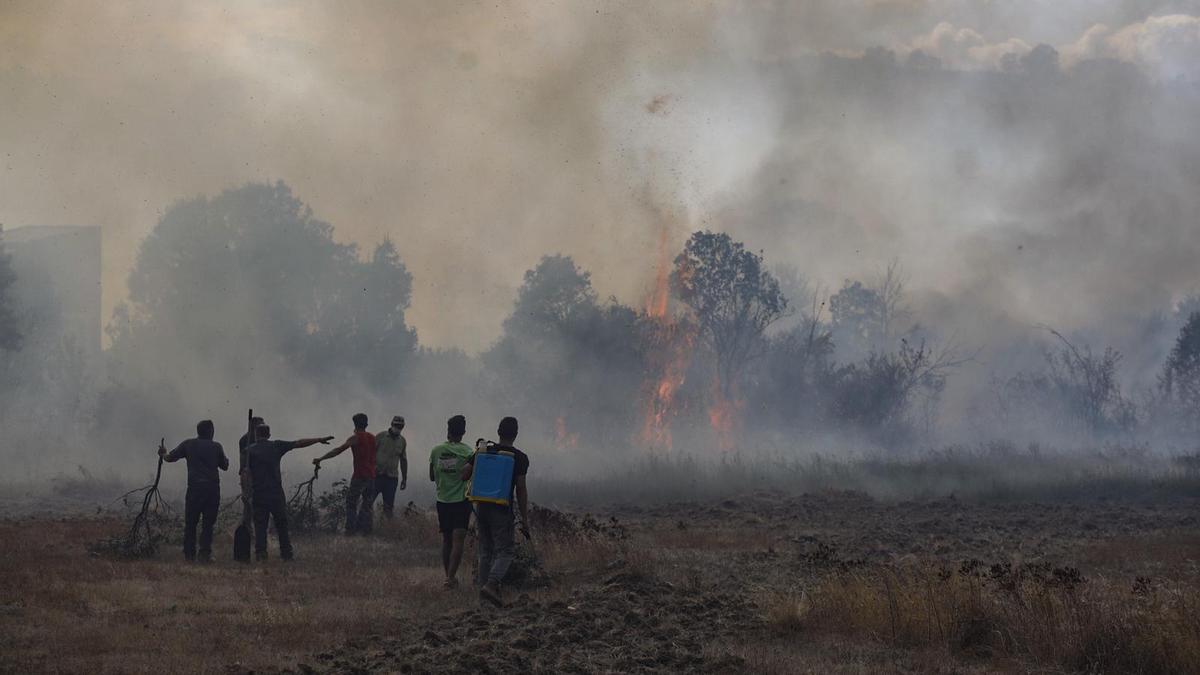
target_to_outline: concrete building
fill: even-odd
[[[41,341],[69,335],[90,361],[98,360],[102,347],[101,278],[101,228],[97,226],[31,226],[3,230],[4,248],[9,255],[17,278],[14,285],[15,309],[20,316],[35,323],[28,338]]]

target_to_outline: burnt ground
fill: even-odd
[[[540,509],[533,522],[542,568],[529,587],[509,589],[507,608],[481,607],[469,585],[453,592],[441,591],[435,527],[430,513],[412,513],[367,541],[321,534],[298,541],[299,562],[247,568],[222,559],[210,566],[185,565],[172,547],[149,560],[113,561],[88,555],[87,542],[119,530],[123,521],[105,517],[28,518],[0,523],[0,536],[9,544],[0,555],[0,669],[9,672],[546,672],[1070,672],[1072,668],[1047,668],[1011,654],[962,654],[930,644],[903,644],[887,635],[828,632],[809,621],[794,626],[776,610],[780,598],[801,597],[832,576],[916,562],[951,567],[967,562],[1067,566],[1086,578],[1124,586],[1140,584],[1193,593],[1200,585],[1200,496],[1123,499],[1093,497],[1057,502],[934,500],[883,502],[855,492],[803,495],[760,493],[707,503],[619,505],[590,512]],[[218,537],[218,558],[229,545],[227,532]]]

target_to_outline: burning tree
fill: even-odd
[[[716,373],[710,419],[725,449],[731,448],[731,433],[736,425],[739,400],[737,393],[738,379],[746,365],[765,351],[764,331],[783,315],[788,305],[778,282],[763,266],[762,256],[746,250],[743,244],[735,241],[726,233],[695,232],[676,259],[671,276],[671,286],[677,297],[694,312],[699,339],[712,351]]]

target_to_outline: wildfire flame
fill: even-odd
[[[671,319],[668,313],[670,294],[670,229],[664,226],[659,233],[658,256],[654,286],[647,298],[644,308],[645,315],[653,322],[652,349],[650,355],[650,376],[643,413],[641,441],[653,448],[672,449],[671,420],[677,414],[676,395],[684,383],[693,345],[693,335]]]
[[[670,313],[672,255],[669,219],[664,219],[659,233],[658,256],[653,288],[647,295],[643,310],[651,326],[648,376],[644,398],[641,442],[653,449],[672,449],[672,421],[681,412],[677,397],[687,377],[697,337],[692,323],[675,320]],[[726,452],[732,451],[741,425],[744,403],[733,385],[722,389],[719,379],[714,377],[707,414],[719,448]],[[691,270],[685,267],[679,273],[688,274]]]
[[[716,436],[719,448],[725,452],[731,452],[735,447],[735,440],[742,416],[743,403],[736,391],[727,397],[722,391],[718,383],[714,380],[711,402],[708,409],[710,425]]]
[[[555,445],[558,450],[571,449],[575,449],[578,445],[579,437],[578,433],[568,432],[565,416],[559,415],[556,420],[555,427]]]

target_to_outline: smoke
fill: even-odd
[[[726,230],[816,286],[834,290],[849,278],[866,278],[896,258],[909,273],[915,315],[941,338],[982,350],[971,379],[1023,364],[1034,325],[1049,324],[1129,348],[1140,319],[1200,289],[1194,218],[1200,210],[1200,2],[1126,0],[980,3],[941,0],[886,0],[743,3],[714,0],[700,3],[338,3],[7,3],[0,10],[0,131],[5,177],[0,183],[0,221],[8,225],[70,223],[104,225],[104,316],[123,299],[139,244],[172,202],[253,181],[284,180],[345,241],[367,250],[389,237],[414,278],[409,320],[423,345],[481,352],[496,341],[525,272],[546,253],[566,253],[590,272],[597,293],[640,307],[655,285],[663,241],[676,248],[692,229]]]

